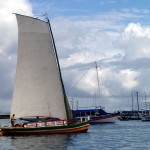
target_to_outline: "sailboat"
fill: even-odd
[[[141,113],[139,105],[138,92],[136,92],[137,98],[137,110],[134,109],[134,101],[133,92],[131,92],[132,100],[132,110],[126,111],[121,111],[119,118],[120,121],[137,120],[141,120],[141,114],[140,116]]]
[[[11,107],[11,116],[15,113],[15,119],[32,118],[37,118],[37,120],[31,121],[25,121],[12,127],[2,127],[0,132],[4,135],[28,135],[37,134],[68,133],[83,132],[87,132],[89,125],[89,121],[76,121],[72,119],[72,113],[68,101],[63,82],[60,67],[53,35],[48,17],[46,21],[36,18],[19,14],[15,14],[17,19],[18,29],[18,49],[17,66],[16,73],[15,82]]]
[[[90,124],[103,123],[115,123],[116,121],[117,119],[118,121],[118,117],[120,113],[119,112],[109,113],[108,113],[105,111],[103,106],[95,106],[95,109],[88,109],[76,110],[72,110],[74,116],[78,119],[86,120],[86,118],[88,118],[90,123]],[[99,80],[98,67],[97,62],[95,62],[96,74],[97,81],[98,95],[100,98],[100,85]]]
[[[145,94],[145,108],[140,110],[142,111],[140,114],[142,122],[143,121],[150,121],[150,108],[147,107],[150,106],[148,101],[147,103],[146,96],[146,92]]]

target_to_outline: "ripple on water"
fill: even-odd
[[[26,149],[31,150],[47,150],[45,149],[59,150],[101,150],[142,150],[140,149],[149,150],[150,148],[149,136],[150,130],[150,122],[134,121],[118,121],[114,124],[107,124],[95,125],[91,125],[89,131],[86,133],[68,134],[60,135],[56,134],[52,135],[28,136],[22,136],[16,137],[18,136],[10,137],[0,137],[0,149],[9,150],[22,150]]]

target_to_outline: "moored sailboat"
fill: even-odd
[[[115,123],[118,119],[118,117],[120,113],[118,112],[111,113],[107,113],[104,109],[104,106],[103,108],[102,103],[99,107],[96,103],[96,98],[98,99],[99,103],[101,102],[100,95],[100,88],[99,75],[97,62],[95,62],[95,66],[93,67],[95,67],[96,75],[96,81],[95,86],[96,84],[96,91],[95,89],[93,93],[96,95],[94,95],[95,97],[95,105],[93,109],[83,109],[72,110],[73,114],[73,115],[76,119],[80,119],[85,120],[88,118],[88,119],[90,123],[90,124],[94,124],[109,123]]]
[[[73,114],[76,118],[77,119],[81,119],[82,117],[82,120],[86,120],[88,117],[88,119],[90,123],[90,124],[94,124],[107,123],[115,123],[118,118],[119,113],[120,114],[119,112],[109,113],[106,112],[102,109],[85,109],[81,110],[75,110],[74,109]]]
[[[140,116],[141,113],[139,105],[138,94],[138,92],[136,92],[137,98],[137,109],[138,110],[134,109],[134,105],[133,92],[131,92],[132,100],[132,110],[126,111],[121,111],[119,118],[120,121],[137,120],[141,120],[141,114]]]
[[[33,122],[26,122],[17,125],[13,127],[2,127],[0,132],[4,135],[16,135],[39,134],[64,133],[87,132],[89,125],[88,121],[81,122],[72,120],[72,114],[70,108],[65,91],[60,69],[56,48],[49,20],[45,21],[35,18],[18,14],[16,14],[17,21],[18,25],[18,49],[17,66],[15,82],[12,101],[11,108],[11,115],[14,114],[16,119],[25,118],[31,118],[33,117],[41,119]]]

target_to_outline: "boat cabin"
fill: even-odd
[[[86,109],[84,110],[72,110],[73,117],[79,117],[92,116],[97,116],[109,114],[107,113],[102,109]]]

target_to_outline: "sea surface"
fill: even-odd
[[[62,135],[58,134],[49,135],[27,136],[1,136],[0,139],[0,150],[150,150],[150,122],[134,121],[119,121],[119,119],[116,123],[110,124],[104,124],[90,125],[90,127],[87,133],[65,134]],[[8,124],[9,120],[0,120],[1,125],[3,126],[7,124]]]

